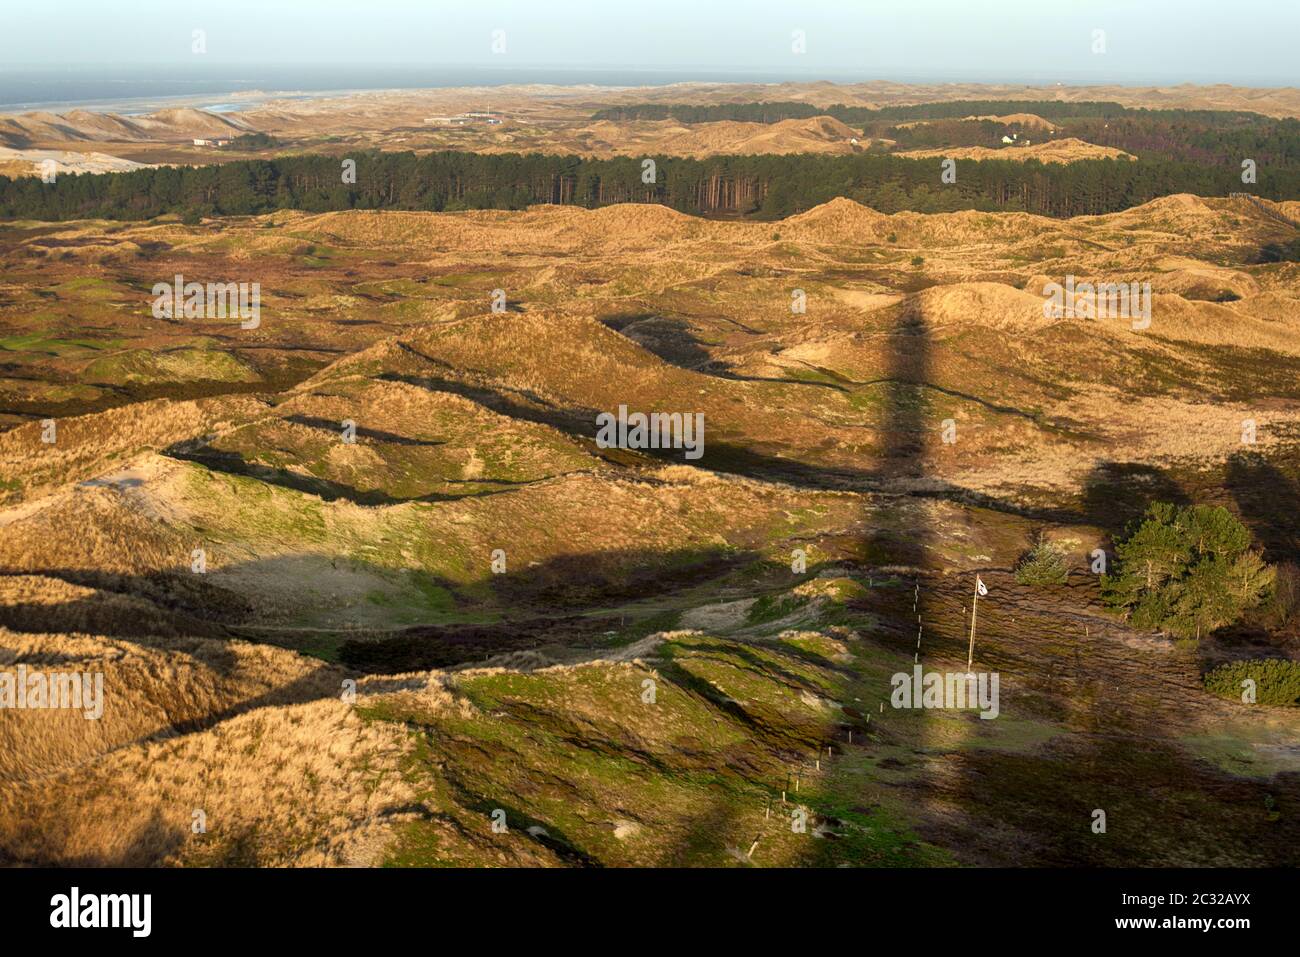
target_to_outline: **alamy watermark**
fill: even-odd
[[[97,720],[103,716],[103,672],[44,672],[19,664],[15,671],[0,671],[0,709],[29,710],[59,709],[82,710],[86,720]]]
[[[995,672],[923,672],[921,664],[916,664],[911,672],[897,672],[891,677],[891,706],[897,709],[957,709],[978,708],[981,719],[995,719],[1000,712],[999,695],[999,674]]]
[[[597,432],[596,443],[598,448],[643,449],[683,449],[685,458],[693,461],[702,457],[704,450],[704,413],[628,413],[627,405],[619,405],[617,413],[601,412],[596,417]]]
[[[159,319],[222,319],[239,317],[241,329],[250,330],[260,327],[260,283],[235,282],[213,283],[186,282],[183,275],[177,273],[172,284],[158,282],[152,288],[153,299],[152,315]]]
[[[1078,318],[1089,319],[1106,319],[1121,318],[1131,320],[1134,331],[1144,330],[1151,325],[1151,288],[1149,282],[1104,283],[1078,282],[1073,275],[1066,275],[1064,284],[1049,281],[1043,288],[1044,301],[1043,316],[1048,319]]]
[[[50,900],[51,912],[49,920],[50,927],[58,929],[95,928],[119,928],[130,929],[134,938],[150,937],[152,895],[147,893],[98,894],[81,892],[80,887],[72,886],[68,894],[55,894]]]

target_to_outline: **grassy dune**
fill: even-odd
[[[292,213],[198,224],[12,223],[0,230],[0,666],[102,671],[106,713],[8,712],[0,732],[0,861],[35,864],[814,865],[1294,864],[1299,807],[1296,710],[1228,701],[1203,690],[1201,673],[1235,658],[1296,656],[1300,618],[1285,600],[1194,644],[1136,630],[1102,607],[1091,562],[1151,500],[1224,504],[1244,520],[1272,563],[1300,564],[1300,410],[1297,265],[1255,261],[1287,228],[1245,202],[1178,196],[1111,216],[1055,221],[1019,214],[884,215],[841,200],[778,223],[707,222],[649,206],[469,213]],[[891,676],[913,668],[964,671],[974,574],[992,591],[981,603],[976,665],[1002,676],[1000,716],[890,707]],[[262,324],[154,320],[147,292],[178,271],[196,278],[261,282]],[[630,409],[705,414],[704,455],[597,447],[596,414]],[[1043,287],[1065,280],[1151,283],[1151,321],[1045,317]],[[1021,586],[1011,570],[1040,534],[1059,545],[1071,569],[1065,585]],[[1093,809],[1107,810],[1108,834],[1091,833]]]

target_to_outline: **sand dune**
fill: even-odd
[[[0,116],[0,144],[21,149],[35,143],[74,141],[115,142],[173,141],[203,137],[230,137],[249,131],[251,127],[237,116],[218,114],[194,108],[180,108],[127,117],[116,114],[76,110],[60,115],[44,112],[23,113]]]
[[[1117,787],[1139,776],[1223,783],[1167,715],[1207,732],[1230,716],[1264,743],[1294,740],[1294,716],[1266,717],[1198,689],[1195,656],[1098,611],[1085,555],[1106,537],[1112,501],[1159,492],[1169,475],[1218,488],[1294,435],[1300,312],[1294,264],[1256,264],[1256,250],[1291,233],[1245,200],[1176,195],[1115,215],[1059,220],[1013,213],[887,214],[839,198],[781,222],[707,221],[649,205],[448,213],[294,212],[202,222],[24,224],[7,238],[0,310],[15,329],[4,352],[29,383],[76,383],[106,358],[195,346],[266,364],[260,395],[152,399],[77,415],[58,391],[58,442],[42,443],[41,410],[0,437],[0,662],[100,671],[109,694],[103,721],[26,712],[0,722],[0,859],[26,864],[727,863],[727,847],[762,836],[764,860],[799,862],[809,842],[774,851],[790,835],[755,796],[780,792],[793,750],[843,760],[842,722],[879,692],[879,676],[913,662],[917,593],[941,596],[924,623],[928,654],[966,662],[962,607],[977,569],[995,585],[981,644],[1057,698],[1041,713],[1011,695],[987,781],[1019,747],[1058,794],[1080,771],[1052,749],[1128,733],[1136,754],[1166,733],[1160,766],[1110,769]],[[1019,811],[1016,797],[952,835],[953,819],[897,791],[897,773],[878,759],[976,761],[989,739],[955,750],[971,715],[918,724],[880,709],[855,740],[864,757],[835,804],[897,800],[870,813],[873,835],[896,819],[945,849]],[[190,274],[261,277],[268,305],[257,334],[152,320],[145,293],[177,264]],[[621,405],[706,416],[702,458],[595,446],[594,415]],[[1043,286],[1065,279],[1150,282],[1152,324],[1045,317]],[[1077,539],[1075,580],[1056,591],[1031,591],[1006,572],[1052,514],[1053,529]],[[1022,847],[961,852],[1037,862],[1073,853],[1078,809],[1066,808]],[[524,826],[493,835],[486,818],[504,794],[567,844],[539,842]],[[1060,675],[1070,643],[1072,668],[1109,691],[1094,711]],[[1124,862],[1163,861],[1184,852],[1184,833],[1169,829],[1170,853],[1119,846]],[[1281,858],[1252,795],[1248,847]],[[1131,702],[1168,701],[1136,731]],[[699,807],[720,797],[734,804],[700,829]],[[817,571],[791,588],[796,547]],[[645,679],[658,682],[660,713],[639,697]],[[1243,420],[1258,423],[1259,443],[1242,454]],[[858,854],[852,841],[823,841],[827,854]],[[1240,787],[1272,788],[1266,766]],[[508,311],[490,309],[495,288],[508,291]],[[506,574],[490,567],[496,548],[509,552]],[[108,266],[97,257],[112,243],[125,255]],[[208,563],[200,575],[189,563],[201,543]]]
[[[81,152],[46,150],[18,150],[0,146],[0,174],[41,176],[45,173],[47,162],[53,163],[52,171],[57,175],[64,174],[121,172],[143,168],[147,165],[99,152]]]
[[[1045,163],[1068,163],[1082,160],[1101,159],[1136,159],[1128,153],[1111,147],[1098,146],[1074,137],[1065,137],[1060,139],[1031,144],[1027,146],[1012,146],[996,149],[985,147],[958,147],[899,151],[897,155],[912,158],[949,158],[961,160],[1003,160],[1024,161],[1035,160]]]

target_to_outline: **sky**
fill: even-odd
[[[1300,35],[1300,0],[798,0],[256,0],[62,0],[56,3],[7,1],[0,17],[0,69],[185,66],[318,65],[406,64],[443,67],[604,69],[758,73],[790,78],[931,79],[1091,82],[1227,82],[1271,86],[1300,84],[1296,42]],[[206,31],[206,53],[193,53],[193,30]],[[493,52],[493,31],[504,31],[504,52]],[[806,53],[793,52],[795,30],[803,31]],[[1104,31],[1104,52],[1092,52],[1097,30]]]

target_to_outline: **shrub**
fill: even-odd
[[[1220,666],[1205,674],[1203,680],[1207,690],[1222,697],[1240,700],[1244,690],[1242,682],[1250,678],[1256,685],[1256,702],[1262,704],[1294,706],[1300,705],[1300,662],[1283,659],[1256,659],[1231,662]]]
[[[1015,570],[1015,578],[1018,583],[1031,586],[1039,586],[1066,583],[1068,576],[1068,566],[1064,546],[1051,542],[1040,536],[1037,541],[1023,557]]]
[[[1136,627],[1164,630],[1178,637],[1193,638],[1238,620],[1244,611],[1259,605],[1272,594],[1275,571],[1251,550],[1251,534],[1227,509],[1196,506],[1181,508],[1169,503],[1155,503],[1148,509],[1140,525],[1117,548],[1116,572],[1102,577],[1103,598],[1110,607],[1125,611]]]
[[[254,132],[235,137],[232,141],[232,146],[239,149],[260,149],[271,148],[279,145],[279,141],[271,135],[261,132]]]

